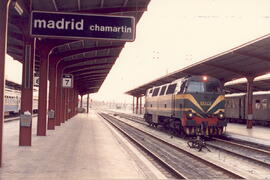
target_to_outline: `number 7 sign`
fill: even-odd
[[[65,88],[73,88],[73,75],[71,74],[63,74],[62,79],[62,87]]]

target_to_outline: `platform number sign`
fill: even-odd
[[[62,87],[65,88],[73,88],[73,75],[71,74],[63,74],[62,83]]]

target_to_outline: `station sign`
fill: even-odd
[[[65,88],[73,88],[73,75],[71,74],[63,74],[62,79],[62,87]]]
[[[115,40],[130,41],[134,41],[135,37],[135,17],[125,16],[104,15],[92,14],[71,13],[67,12],[57,12],[35,11],[31,11],[31,20],[30,35],[37,37],[44,37],[72,39],[104,39]]]

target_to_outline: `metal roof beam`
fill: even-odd
[[[79,55],[77,54],[85,53],[97,50],[109,49],[114,48],[122,48],[125,46],[123,45],[117,45],[113,46],[109,46],[99,47],[95,47],[80,49],[68,51],[67,52],[57,53],[54,52],[54,56],[55,55],[62,58],[70,56]]]
[[[91,61],[94,62],[90,64],[94,64],[98,62],[98,60],[103,59],[114,58],[118,58],[114,56],[99,56],[101,57],[88,58],[76,60],[72,60],[67,62],[64,62],[66,68],[79,66],[82,65],[90,65],[86,63],[89,61],[90,63]]]
[[[69,67],[76,68],[80,66],[84,66],[84,67],[88,66],[93,65],[104,63],[108,63],[106,64],[110,63],[114,63],[115,61],[116,60],[107,61],[107,58],[106,60],[105,58],[106,61],[103,60],[105,59],[98,59],[100,60],[98,61],[94,60],[88,61],[84,62],[86,63],[82,62],[77,64],[72,66],[73,65],[67,66],[66,65],[66,69],[71,68]]]
[[[78,78],[82,76],[83,76],[87,77],[85,76],[97,75],[104,74],[108,74],[108,71],[92,71],[94,72],[90,72],[87,74],[85,74],[87,73],[78,75],[74,78]]]
[[[80,89],[82,89],[86,90],[90,87],[100,87],[102,83],[103,82],[99,82],[97,83],[92,83],[84,84],[80,84]]]
[[[88,83],[86,84],[91,83],[99,82],[105,78],[100,79],[102,78],[97,79],[99,78],[96,78],[96,79],[82,80],[80,81],[83,82],[84,84]]]
[[[98,64],[87,66],[79,66],[75,68],[69,68],[65,70],[70,73],[76,73],[74,74],[78,73],[91,70],[101,68],[110,67],[114,64],[113,63],[107,64],[109,63],[101,63],[103,64]]]
[[[222,66],[212,64],[208,62],[209,63],[204,62],[206,63],[202,63],[205,65],[214,67],[220,69],[234,73],[239,75],[247,77],[245,76],[252,76],[254,75],[249,73],[238,71],[240,70],[236,70]]]
[[[17,40],[21,41],[25,40],[23,39],[23,35],[20,33],[10,32],[9,31],[8,36],[12,36],[13,38]]]
[[[9,48],[7,52],[8,54],[11,53],[15,55],[20,56],[22,57],[23,55],[23,53],[18,52],[10,49]]]
[[[100,8],[103,8],[104,4],[104,0],[101,0],[100,3]]]
[[[73,73],[74,76],[78,76],[84,74],[88,74],[86,73],[93,72],[103,70],[111,69],[111,67],[101,67],[99,68],[91,69],[87,71],[77,72],[79,73]]]
[[[77,0],[77,4],[79,12],[81,9],[81,4],[80,0]]]
[[[55,10],[58,11],[58,7],[55,1],[56,0],[52,0]]]
[[[143,7],[145,6],[141,7],[123,7],[107,8],[98,9],[84,10],[79,12],[84,13],[94,13],[103,14],[101,13],[108,14],[114,13],[127,12],[143,12],[147,11],[147,7]]]
[[[109,70],[112,68],[107,68],[105,69],[99,70],[87,72],[78,74],[78,75],[75,76],[78,77],[86,75],[89,75],[95,73],[100,73],[98,72],[102,73],[109,72]]]
[[[76,77],[75,75],[74,79],[76,80],[77,79],[87,78],[96,77],[102,77],[100,76],[106,77],[108,73],[95,73],[97,74],[88,75],[81,77]]]
[[[97,81],[98,80],[99,81],[104,79],[104,78],[102,75],[101,77],[97,78],[99,77],[94,78],[90,78],[80,79],[75,79],[81,81],[85,83],[86,82]]]
[[[25,48],[23,46],[15,44],[9,42],[7,45],[8,46],[19,50],[23,50]]]
[[[126,7],[127,4],[129,0],[124,0],[124,2],[122,6],[125,7]]]
[[[107,75],[107,73],[100,73],[98,74],[87,75],[80,77],[78,77],[74,76],[74,78],[75,80],[80,79],[84,80],[83,79],[95,78],[106,77]]]
[[[244,52],[236,51],[237,52],[233,52],[233,53],[243,56],[255,58],[260,60],[265,61],[270,63],[270,59],[266,57],[256,55]]]

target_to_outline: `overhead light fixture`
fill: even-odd
[[[18,2],[15,2],[14,5],[15,10],[17,11],[20,16],[23,14],[23,10],[21,6],[20,6]]]

